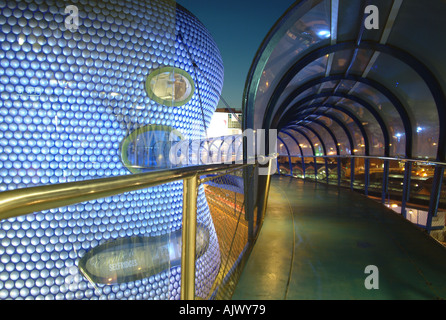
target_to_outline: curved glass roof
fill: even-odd
[[[244,129],[278,129],[280,138],[287,146],[292,155],[353,155],[378,156],[445,161],[446,129],[446,64],[442,56],[446,49],[443,32],[443,15],[446,11],[446,2],[439,0],[417,1],[391,0],[380,0],[372,2],[379,11],[378,29],[366,29],[365,22],[369,16],[365,9],[369,2],[354,0],[301,0],[292,5],[272,28],[260,47],[254,60],[247,78],[244,101]],[[298,145],[306,145],[305,151]]]

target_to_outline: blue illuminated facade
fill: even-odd
[[[204,26],[187,10],[173,2],[160,0],[106,1],[0,1],[0,191],[43,185],[132,174],[122,161],[121,143],[134,130],[152,125],[160,127],[165,126],[179,131],[183,136],[194,139],[202,137],[218,102],[223,83],[223,64],[217,46]],[[134,236],[157,237],[181,230],[183,183],[172,183],[149,189],[32,214],[0,222],[0,299],[180,299],[180,268],[176,266],[141,280],[107,285],[93,283],[77,272],[78,261],[89,251],[107,241]],[[151,72],[168,65],[185,71],[194,82],[194,95],[185,105],[171,107],[157,103],[146,94],[145,83]],[[203,190],[199,189],[198,218],[210,233],[208,249],[197,262],[197,295],[206,298],[219,269],[218,243]],[[75,30],[67,30],[65,7],[72,4],[78,8],[79,27]]]

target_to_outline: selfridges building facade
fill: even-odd
[[[124,175],[172,167],[168,158],[169,147],[178,140],[201,138],[218,103],[223,83],[223,64],[218,48],[209,33],[198,19],[185,9],[173,2],[160,0],[132,1],[0,1],[0,191],[36,186]],[[182,181],[156,187],[0,221],[0,299],[179,299],[181,271],[179,266],[183,191]],[[206,298],[212,295],[211,288],[220,266],[218,242],[204,193],[200,188],[198,199],[198,225],[197,296]]]

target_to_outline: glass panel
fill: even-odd
[[[284,142],[279,140],[278,143],[278,154],[281,156],[288,157],[289,155],[289,153],[287,147]]]
[[[218,263],[216,271],[218,273],[216,277],[208,277],[203,273],[197,276],[196,281],[197,286],[196,290],[198,299],[210,299],[227,300],[231,298],[240,275],[245,261],[245,253],[248,243],[248,216],[246,215],[245,206],[243,168],[224,175],[217,175],[213,178],[202,185],[205,196],[202,200],[207,201],[217,237],[218,241],[212,251],[216,253],[214,257],[215,263]],[[247,180],[250,184],[249,189],[254,187],[253,170]],[[253,215],[253,225],[256,225],[257,212],[255,211]],[[197,269],[201,262],[197,259]]]
[[[372,105],[381,115],[389,131],[390,141],[390,156],[405,156],[405,148],[406,140],[404,126],[400,116],[393,104],[389,102],[385,96],[370,86],[360,83],[358,83],[355,87],[352,92],[356,96],[360,97]]]
[[[359,30],[357,24],[352,23],[352,19],[359,19],[358,13],[362,11],[361,4],[359,1],[351,0],[344,0],[339,2],[338,27],[337,42],[351,41],[357,38]]]
[[[321,157],[316,157],[317,178],[320,181],[324,183],[326,183],[327,179],[327,168],[325,160],[325,158]]]
[[[340,125],[329,118],[324,116],[313,115],[308,117],[309,122],[313,119],[317,119],[320,121],[324,122],[327,127],[332,131],[335,136],[336,137],[339,149],[341,155],[351,154],[350,145],[347,135]]]
[[[0,278],[0,295],[2,299],[49,299],[66,300],[89,299],[180,299],[180,277],[182,209],[182,200],[183,190],[181,181],[160,186],[44,211],[6,220],[0,222],[0,258],[5,267]],[[219,264],[213,257],[215,253],[212,248],[218,246],[207,206],[200,204],[198,218],[201,227],[207,235],[207,243],[201,243],[210,250],[204,254],[197,272],[211,279],[216,275],[214,270]],[[202,190],[198,196],[203,197]]]
[[[297,178],[305,178],[304,169],[303,165],[302,164],[302,158],[300,157],[292,157],[291,160],[292,160],[293,176]]]
[[[350,188],[351,184],[351,158],[342,158],[338,159],[341,161],[341,186]]]
[[[130,133],[121,143],[121,159],[125,167],[133,173],[140,173],[160,169],[172,168],[175,166],[170,160],[169,156],[172,146],[182,140],[183,136],[179,131],[167,126],[148,125],[137,129]]]
[[[349,92],[356,86],[358,82],[347,80],[342,80],[341,82],[340,80],[339,87],[338,85],[337,91],[344,92]]]
[[[309,106],[316,106],[324,104],[324,103],[326,99],[327,98],[323,97],[321,98],[317,98],[307,102],[301,105],[300,109],[303,110],[307,110],[303,108],[305,108]]]
[[[290,175],[291,173],[290,165],[288,156],[282,156],[282,155],[278,157],[278,165],[279,173],[285,175]]]
[[[404,172],[404,165],[405,165],[403,161],[393,160],[389,160],[389,171],[388,194],[388,200],[390,200],[389,205],[392,206],[392,200],[400,202],[401,200],[403,190]]]
[[[315,150],[315,155],[317,156],[321,156],[325,155],[324,152],[323,146],[321,142],[317,136],[310,130],[308,128],[297,125],[296,127],[298,127],[300,131],[302,131],[311,141]]]
[[[354,146],[354,150],[353,150],[356,155],[364,155],[365,153],[365,146],[363,136],[361,132],[355,122],[348,116],[344,113],[334,109],[329,109],[327,113],[330,114],[343,121],[345,125],[349,130],[353,140]]]
[[[383,182],[384,164],[384,160],[376,159],[370,159],[370,164],[369,187],[369,194],[374,196],[378,198],[380,202],[381,201],[382,191]]]
[[[369,63],[369,62],[372,57],[374,52],[370,50],[364,50],[360,49],[362,50],[357,50],[357,52],[352,64],[351,68],[349,72],[351,74],[355,74],[362,75],[364,72]]]
[[[324,98],[326,99],[325,104],[330,105],[336,105],[336,104],[340,99],[337,97],[329,96],[331,97]]]
[[[369,140],[370,146],[370,156],[384,156],[384,143],[384,139],[383,132],[378,122],[372,114],[368,110],[357,103],[351,100],[347,99],[339,99],[337,104],[351,111],[362,123],[367,134]]]
[[[442,183],[441,190],[440,200],[439,205],[439,209],[440,207],[442,212],[446,211],[446,170],[445,170]]]
[[[310,96],[318,93],[318,86],[314,86],[306,90],[297,96],[290,104],[286,110],[293,106],[300,101],[308,96]],[[308,103],[305,105],[310,104],[312,103]]]
[[[173,67],[165,67],[154,70],[150,73],[146,80],[146,91],[148,96],[155,101],[163,105],[176,107],[181,106],[189,102],[194,93],[194,82],[191,76],[185,71],[181,69]]]
[[[333,74],[343,74],[348,70],[352,56],[353,52],[353,50],[342,50],[344,51],[339,51],[334,53],[334,56],[332,64],[330,73]]]
[[[416,15],[417,21],[423,21],[422,27],[418,24],[413,22],[409,19],[401,19],[395,24],[389,37],[389,43],[394,46],[412,54],[419,59],[422,63],[426,65],[439,81],[444,91],[446,90],[446,83],[444,75],[446,74],[446,67],[444,64],[444,53],[446,50],[446,41],[437,41],[435,40],[443,37],[444,32],[441,27],[446,8],[444,1],[430,1],[427,7],[423,2],[415,1],[403,1],[397,17],[407,17]]]
[[[308,121],[305,124],[317,132],[321,138],[324,144],[325,144],[327,155],[337,155],[335,142],[327,130],[318,124],[316,123],[312,123]]]
[[[313,152],[311,146],[311,145],[307,139],[304,136],[297,132],[293,130],[289,129],[287,129],[288,134],[289,133],[298,141],[304,155],[305,156],[313,156]]]
[[[306,173],[305,177],[308,179],[313,180],[316,178],[315,175],[315,170],[316,166],[314,162],[314,158],[312,157],[306,157],[305,160],[305,173]]]
[[[414,162],[412,165],[411,177],[410,192],[410,196],[409,201],[410,203],[423,205],[428,207],[429,205],[430,195],[432,190],[432,186],[435,169],[435,166],[427,163],[421,162]]]
[[[266,65],[258,65],[256,72],[261,75],[255,98],[253,115],[254,119],[254,128],[258,128],[262,127],[263,117],[265,110],[274,88],[283,75],[296,60],[297,58],[307,50],[313,50],[329,42],[329,34],[331,17],[330,12],[330,1],[326,0],[322,1],[311,1],[310,6],[296,6],[295,12],[291,13],[284,28],[277,30],[274,36],[274,41],[270,44],[275,48],[269,48],[262,53],[270,57],[263,57],[268,60]]]
[[[285,99],[295,90],[301,86],[302,84],[307,82],[311,80],[325,75],[326,69],[327,60],[327,56],[324,56],[314,61],[307,66],[295,76],[287,87],[283,92],[277,104],[279,107]]]
[[[283,142],[286,145],[291,156],[301,156],[301,153],[298,145],[297,144],[291,137],[284,133],[280,132],[278,135]],[[283,152],[283,148],[285,148],[285,146],[278,150],[282,150],[280,151]],[[279,153],[282,155],[288,155],[287,153],[283,154],[283,153]],[[279,143],[281,144],[282,142],[280,141]]]
[[[319,91],[321,92],[325,91],[329,91],[334,88],[338,85],[339,81],[326,81],[328,82],[323,82],[320,86],[320,87]]]
[[[435,165],[427,163],[417,163],[413,162],[410,174],[411,178],[409,192],[409,199],[406,204],[406,218],[411,222],[421,227],[425,227],[427,223],[427,217],[429,208],[430,196],[432,189],[433,178],[435,169]],[[392,210],[400,214],[402,213],[401,206],[404,183],[404,177],[406,161],[393,161],[390,180],[392,181],[392,192],[389,197],[387,204]],[[433,217],[432,224],[433,227],[444,227],[445,221],[441,208],[440,207],[438,217]]]
[[[439,129],[438,113],[430,91],[424,82],[409,66],[390,56],[385,54],[380,54],[374,66],[369,73],[369,77],[376,80],[385,85],[389,88],[404,102],[411,119],[413,127],[418,129],[414,133],[414,140],[413,153],[414,157],[431,158],[436,158]],[[398,75],[395,77],[382,77],[388,74],[393,74]]]
[[[354,177],[353,188],[362,192],[365,190],[365,183],[366,179],[365,174],[365,159],[363,158],[354,158],[355,165],[354,166]]]
[[[338,164],[338,158],[327,158],[328,168],[328,178],[329,184],[333,185],[337,185],[338,183],[338,167],[337,162]]]

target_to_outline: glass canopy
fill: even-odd
[[[244,129],[276,129],[280,132],[281,144],[285,144],[293,156],[311,151],[311,155],[357,155],[445,161],[446,115],[446,64],[442,56],[446,49],[446,42],[437,40],[442,38],[442,12],[446,12],[446,1],[432,0],[426,2],[395,0],[384,0],[374,1],[376,29],[368,29],[365,22],[371,17],[366,11],[367,1],[349,0],[302,0],[293,4],[271,29],[260,47],[249,72],[244,96]],[[307,146],[304,151],[299,145]],[[282,146],[281,153],[287,151]]]

